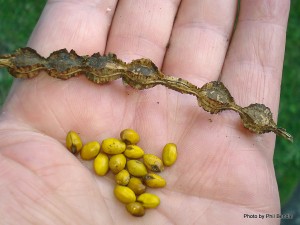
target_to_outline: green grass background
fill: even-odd
[[[300,23],[300,1],[296,0],[291,0],[291,11],[288,25],[286,51],[284,65],[281,93],[281,97],[278,124],[286,128],[289,132],[293,134],[295,139],[294,143],[292,144],[281,138],[277,138],[274,159],[276,173],[282,206],[286,203],[300,180],[300,128],[300,124],[298,116],[300,116],[300,106],[299,102],[300,96],[300,31],[299,27]],[[25,1],[13,0],[0,0],[0,54],[9,53],[19,47],[24,47],[37,21],[46,2],[45,0],[29,0]],[[3,68],[0,72],[0,107],[4,102],[13,80]]]

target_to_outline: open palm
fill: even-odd
[[[272,159],[275,140],[275,134],[255,135],[244,129],[236,113],[227,111],[217,115],[210,115],[197,106],[196,99],[159,86],[140,92],[124,85],[120,81],[98,86],[82,76],[65,81],[54,79],[43,73],[31,80],[16,80],[0,117],[0,216],[4,224],[195,224],[280,224],[277,219],[244,218],[248,215],[273,214],[281,212]],[[241,1],[239,20],[233,36],[232,34],[238,1],[198,1],[192,0],[178,1],[112,1],[48,1],[42,16],[29,42],[30,46],[46,57],[51,51],[63,48],[75,49],[79,55],[113,52],[126,61],[143,57],[152,59],[164,73],[184,78],[199,86],[209,81],[220,79],[228,88],[238,104],[245,106],[257,101],[268,105],[277,116],[286,27],[289,8],[289,1]],[[90,162],[81,162],[64,148],[65,136],[69,130],[77,131],[85,142],[118,136],[120,131],[126,128],[132,128],[138,131],[141,137],[140,145],[146,152],[159,155],[163,146],[168,142],[176,143],[179,150],[178,160],[175,165],[162,172],[167,181],[166,188],[153,190],[161,199],[161,205],[156,209],[147,211],[143,218],[135,218],[128,214],[123,205],[113,197],[113,174],[99,178],[93,173]]]

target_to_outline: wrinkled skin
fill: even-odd
[[[30,80],[15,80],[9,96],[2,110],[0,121],[0,215],[2,224],[206,224],[280,224],[278,219],[266,219],[244,218],[244,214],[255,215],[280,213],[280,204],[272,160],[275,141],[275,134],[256,135],[243,128],[237,114],[230,112],[224,112],[218,115],[210,115],[195,105],[195,99],[160,86],[148,90],[138,91],[122,85],[119,81],[99,86],[88,81],[83,76],[63,81],[42,75]],[[286,27],[289,9],[289,1],[246,0],[241,3],[239,20],[234,34],[232,34],[238,1],[201,1],[185,0],[179,5],[179,1],[119,1],[116,8],[116,1],[73,1],[49,1],[29,41],[29,46],[46,56],[54,50],[64,48],[75,49],[78,54],[113,52],[126,61],[143,57],[152,59],[164,73],[182,77],[200,86],[209,81],[220,79],[228,88],[238,104],[244,106],[254,102],[260,102],[268,106],[277,116],[284,51]],[[121,130],[129,127],[137,130],[141,137],[140,145],[147,152],[159,155],[165,142],[173,142],[178,145],[179,153],[177,163],[162,173],[167,181],[167,187],[152,191],[161,197],[161,204],[156,210],[147,210],[143,218],[135,218],[127,213],[124,206],[113,197],[113,176],[96,177],[91,168],[91,162],[81,162],[64,148],[64,139],[69,130],[76,130],[85,142],[118,136]]]

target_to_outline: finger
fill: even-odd
[[[221,70],[227,49],[232,29],[234,24],[237,1],[233,0],[202,1],[192,0],[184,0],[181,4],[176,21],[175,22],[170,41],[170,45],[165,60],[163,68],[166,73],[179,76],[194,82],[200,86],[208,81],[217,79]]]
[[[289,1],[285,0],[277,0],[273,1],[261,0],[245,0],[241,1],[240,12],[236,30],[234,34],[224,66],[221,79],[229,89],[238,104],[245,106],[255,102],[263,103],[270,107],[276,118],[280,94],[280,87],[284,53],[286,31],[289,9]]]
[[[174,20],[180,0],[151,0],[153,1],[141,0],[137,1],[133,0],[120,0],[118,4],[109,35],[106,51],[116,53],[118,57],[125,61],[129,62],[133,59],[142,58],[149,58],[159,67],[161,67],[165,53],[167,44],[169,40]],[[144,92],[134,90],[129,88],[123,94],[124,98],[120,98],[119,109],[123,106],[122,115],[126,115],[126,119],[121,120],[119,127],[121,127],[119,130],[129,127],[136,129],[144,136],[149,137],[156,137],[157,149],[160,149],[161,143],[165,143],[165,135],[158,135],[155,131],[159,130],[163,133],[162,123],[165,113],[164,107],[158,107],[158,101],[164,102],[165,98],[165,87],[158,87]],[[151,146],[151,138],[143,141],[143,146]],[[151,123],[151,129],[148,128]]]
[[[170,0],[162,1],[157,0],[153,1],[139,0],[141,1],[127,0],[119,1],[113,21],[107,44],[106,52],[114,52],[121,58],[126,61],[131,61],[132,59],[144,57],[149,58],[159,67],[162,63],[176,13],[179,2],[179,0],[173,1]]]
[[[107,36],[116,5],[117,1],[116,0],[102,1],[77,1],[73,0],[63,1],[52,1],[48,1],[29,41],[28,45],[38,50],[42,54],[47,54],[52,51],[64,48],[71,49],[75,49],[80,54],[90,54],[98,51],[103,52],[105,48]]]

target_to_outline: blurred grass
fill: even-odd
[[[26,1],[10,0],[0,0],[0,54],[5,54],[9,53],[13,51],[17,48],[25,46],[29,38],[45,4],[47,0],[30,0]],[[1,69],[0,72],[0,109],[3,104],[12,83],[12,78],[5,70]]]
[[[279,112],[278,124],[286,128],[294,137],[294,143],[292,144],[281,138],[277,138],[274,159],[275,168],[280,194],[282,205],[288,200],[297,184],[299,183],[300,177],[300,121],[298,117],[300,114],[300,106],[299,102],[300,96],[300,59],[300,31],[299,27],[300,21],[300,1],[292,0],[291,3],[291,8],[288,26],[286,48],[283,72],[280,107]]]
[[[300,29],[298,28],[300,23],[300,1],[291,0],[291,10],[288,27],[286,51],[282,84],[280,108],[279,113],[279,119],[278,124],[286,128],[294,136],[295,140],[293,144],[290,143],[281,138],[277,138],[274,159],[276,173],[280,194],[282,206],[288,200],[300,179],[300,143],[299,139],[300,135],[300,125],[298,117],[300,114],[300,104],[298,104],[300,96],[300,65],[299,61],[300,57]],[[28,39],[35,25],[46,2],[45,0],[30,0],[26,1],[10,0],[0,0],[0,54],[11,52],[19,47],[25,46]],[[12,78],[4,70],[0,70],[0,106],[2,105],[6,97],[12,82]]]

